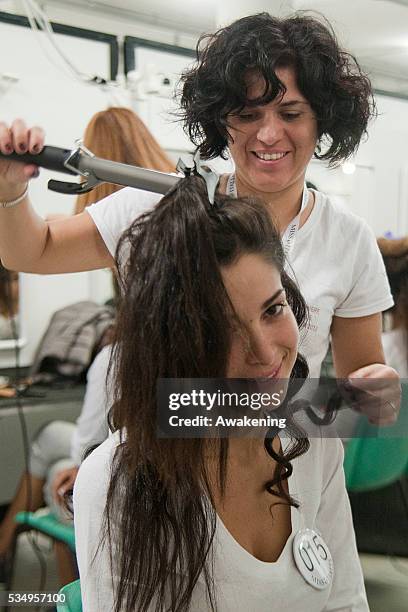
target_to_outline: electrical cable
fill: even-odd
[[[41,10],[39,6],[32,0],[23,0],[24,8],[32,30],[36,36],[40,45],[50,62],[59,70],[63,68],[68,76],[82,82],[90,80],[90,77],[80,72],[64,53],[56,42],[54,37],[54,33],[51,25],[46,15]],[[57,57],[62,58],[62,66],[55,61],[55,56],[51,55],[44,44],[44,38],[40,35],[43,33],[48,41],[57,53]]]
[[[111,98],[112,103],[117,105],[121,98],[119,90],[120,86],[114,81],[110,81],[99,76],[95,75],[91,75],[81,72],[78,68],[69,58],[56,41],[55,35],[49,18],[39,6],[35,0],[22,0],[24,8],[32,30],[38,38],[39,43],[50,62],[61,71],[61,66],[55,60],[55,56],[49,54],[49,50],[45,47],[43,38],[40,34],[44,34],[58,56],[62,61],[62,67],[67,75],[71,78],[82,83],[99,87],[103,92],[108,93]]]
[[[5,285],[5,290],[6,310],[10,323],[12,339],[14,342],[14,349],[15,363],[14,367],[15,389],[15,399],[22,437],[25,471],[27,475],[26,484],[26,508],[25,512],[29,514],[32,503],[32,490],[30,476],[30,443],[24,409],[21,398],[21,389],[20,384],[21,378],[20,352],[19,335],[14,314],[13,292],[11,275],[9,273],[4,277]],[[44,592],[47,574],[46,562],[43,552],[40,548],[34,534],[29,531],[28,539],[36,556],[40,566],[40,577],[39,592]]]

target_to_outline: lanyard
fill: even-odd
[[[301,206],[299,211],[297,214],[289,224],[282,236],[282,240],[285,256],[288,256],[294,245],[299,227],[301,214],[306,207],[308,202],[309,195],[307,187],[305,182],[303,190]],[[233,173],[229,175],[227,182],[226,194],[231,197],[238,198],[235,174]]]

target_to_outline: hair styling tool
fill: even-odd
[[[72,150],[49,146],[45,146],[39,154],[25,154],[12,153],[8,155],[0,154],[0,158],[13,160],[28,164],[34,164],[40,167],[59,172],[82,177],[82,181],[78,183],[53,180],[48,181],[48,188],[53,191],[66,194],[79,195],[90,191],[98,185],[105,182],[137,188],[161,194],[165,194],[184,177],[99,158],[81,144]],[[180,159],[177,165],[177,170],[187,176],[193,173],[202,176],[206,183],[210,202],[214,203],[214,196],[219,177],[216,173],[201,164],[198,153],[195,154],[193,167],[189,167]]]

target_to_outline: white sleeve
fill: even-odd
[[[71,443],[71,457],[76,465],[80,465],[86,450],[95,444],[99,444],[107,438],[109,433],[107,418],[109,410],[112,404],[112,389],[110,381],[107,381],[107,374],[111,350],[111,346],[106,346],[97,355],[88,371],[86,390],[81,414],[77,420]]]
[[[123,232],[142,214],[149,211],[158,203],[162,196],[157,194],[133,188],[126,187],[90,206],[85,209],[93,220],[98,230],[110,253],[114,258],[119,240]]]
[[[337,307],[334,314],[340,317],[355,317],[366,316],[384,311],[392,306],[393,302],[383,261],[374,235],[371,229],[363,220],[359,219],[358,231],[355,236],[350,236],[348,244],[350,251],[344,254],[345,260],[342,265],[346,267],[344,271],[350,280],[348,284],[350,288],[342,301]]]
[[[323,460],[324,470],[322,498],[315,523],[320,527],[333,558],[334,566],[334,578],[329,598],[323,612],[369,612],[362,571],[358,555],[350,505],[345,485],[343,465],[344,452],[342,442],[336,438],[329,438],[321,441],[325,449]]]
[[[103,520],[109,483],[111,462],[116,445],[112,443],[112,437],[90,454],[80,467],[75,484],[73,497],[76,550],[81,586],[82,608],[83,612],[113,612],[114,608],[112,576],[110,565],[110,558],[107,544],[100,545],[101,541]]]

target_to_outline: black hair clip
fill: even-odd
[[[179,159],[176,169],[184,174],[184,176],[198,175],[202,177],[206,184],[207,191],[209,202],[214,205],[215,194],[220,178],[218,174],[206,165],[202,165],[198,149],[193,158],[194,164],[193,166],[187,166],[183,160]]]

